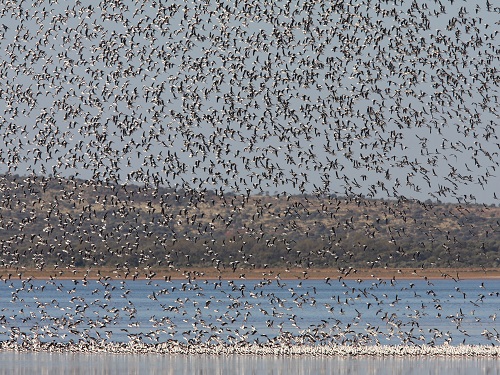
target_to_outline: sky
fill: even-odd
[[[428,2],[402,1],[325,4],[321,2],[177,2],[166,7],[153,1],[134,2],[120,1],[89,5],[85,2],[44,1],[9,3],[0,15],[0,128],[5,142],[0,146],[0,173],[70,176],[126,184],[132,183],[239,193],[338,194],[359,194],[375,198],[409,198],[421,200],[498,204],[499,189],[498,86],[500,8],[481,0]]]

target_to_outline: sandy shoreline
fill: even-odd
[[[0,268],[0,279],[48,279],[52,278],[59,279],[97,279],[102,278],[119,279],[150,279],[154,280],[177,279],[248,279],[252,280],[267,279],[277,279],[300,280],[311,279],[315,280],[328,279],[358,279],[362,280],[393,279],[451,279],[455,280],[466,279],[500,279],[500,268],[464,268],[416,269],[412,268],[392,269],[350,269],[342,272],[338,269],[324,268],[306,269],[298,268],[288,270],[279,268],[253,269],[224,269],[218,270],[214,268],[147,269],[141,268],[132,268],[128,270],[102,267],[90,269],[80,268],[69,269],[71,268],[47,270],[15,268]]]
[[[500,354],[500,347],[488,345],[439,345],[435,346],[425,345],[357,345],[325,344],[321,345],[278,343],[259,344],[242,342],[236,345],[230,344],[187,344],[171,340],[167,342],[156,344],[149,344],[138,342],[119,343],[96,341],[73,343],[45,343],[35,342],[22,345],[10,342],[0,342],[0,351],[33,352],[66,353],[64,352],[79,353],[139,354],[186,355],[236,355],[273,356],[320,356],[329,357],[333,356],[344,357],[372,356],[387,357],[415,357],[428,356],[451,357],[487,357],[498,358]]]

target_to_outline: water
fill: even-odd
[[[117,342],[136,340],[151,343],[178,340],[185,343],[248,342],[265,342],[275,340],[288,340],[292,343],[316,344],[334,342],[373,344],[441,344],[448,341],[452,346],[461,343],[495,345],[499,342],[496,315],[499,311],[500,280],[462,280],[457,283],[451,280],[408,280],[379,282],[347,280],[343,282],[318,280],[246,280],[230,281],[206,280],[144,281],[83,280],[60,280],[10,280],[0,284],[0,341],[30,342],[35,338],[43,342],[65,342],[96,339]],[[81,374],[140,374],[331,374],[469,374],[473,373],[498,374],[500,370],[497,358],[465,357],[360,357],[220,355],[182,355],[18,352],[0,351],[0,374]]]
[[[55,353],[30,353],[0,352],[0,375],[49,374],[156,374],[215,375],[222,374],[259,375],[268,374],[272,375],[313,374],[359,374],[372,375],[396,374],[400,375],[451,374],[455,375],[484,374],[500,374],[500,369],[497,359],[487,358],[475,358],[471,359],[461,358],[376,358],[309,357],[239,356],[191,356],[175,355],[171,356],[149,355],[123,355]]]
[[[102,280],[33,280],[29,281],[9,280],[0,284],[0,341],[20,341],[36,339],[45,342],[66,342],[92,339],[119,342],[138,340],[148,343],[156,343],[177,340],[184,343],[227,343],[252,342],[263,343],[276,338],[298,344],[420,344],[437,345],[445,343],[456,345],[461,343],[490,345],[499,343],[498,325],[500,280],[462,280],[458,282],[451,280],[404,280],[395,282],[362,281],[348,280],[339,282],[319,280],[241,280],[233,281],[203,280],[145,281]]]

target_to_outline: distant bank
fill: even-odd
[[[126,270],[106,267],[97,267],[93,268],[72,268],[54,269],[0,268],[0,280],[19,279],[25,280],[30,278],[37,279],[97,279],[102,278],[131,280],[138,279],[164,280],[179,279],[271,279],[291,279],[295,280],[306,279],[314,279],[319,280],[323,279],[327,282],[342,279],[359,280],[367,281],[371,280],[410,279],[449,279],[458,281],[462,279],[500,279],[500,268],[430,268],[426,269],[404,268],[398,269],[392,268],[352,269],[322,268],[299,268],[287,269],[278,267],[254,269],[238,269],[194,268],[155,268],[139,267]]]

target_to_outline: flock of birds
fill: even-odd
[[[248,199],[272,190],[289,200],[295,193],[321,197],[379,198],[452,201],[465,205],[479,201],[495,202],[497,195],[500,142],[496,133],[498,113],[500,11],[490,3],[437,0],[420,4],[417,0],[316,2],[310,1],[247,2],[218,0],[211,2],[102,1],[98,4],[7,0],[0,12],[0,127],[3,141],[0,151],[0,171],[28,196],[38,196],[28,208],[5,182],[2,186],[1,228],[18,231],[14,238],[1,238],[3,264],[14,270],[21,255],[16,253],[17,241],[31,241],[34,262],[44,264],[43,244],[33,243],[39,234],[22,232],[26,225],[39,219],[35,206],[44,208],[45,222],[60,211],[81,219],[59,223],[63,233],[49,252],[71,252],[72,243],[64,232],[68,224],[83,226],[98,206],[111,202],[120,211],[135,210],[133,196],[126,191],[141,185],[154,196],[160,187],[173,189],[176,200],[187,204],[178,214],[187,223],[196,221],[191,209],[202,202],[207,191],[212,191],[236,213],[252,202],[259,213],[261,201]],[[90,188],[111,187],[119,192],[97,197],[93,203],[78,194],[78,181],[87,181]],[[47,178],[67,182],[61,185],[61,196],[38,195],[32,189]],[[142,237],[160,236],[151,225],[132,238],[124,235],[124,246],[139,253]],[[53,320],[63,330],[92,339],[71,317]],[[92,236],[83,229],[81,240],[101,241],[106,215]],[[112,275],[101,275],[104,301],[114,287],[108,280]],[[39,343],[18,331],[11,331],[12,346],[20,340]],[[36,288],[29,278],[11,295],[14,302],[20,290]],[[11,210],[18,210],[27,220],[17,223],[8,219]],[[89,305],[82,300],[74,312],[82,317]],[[296,303],[311,303],[314,297],[294,295]],[[27,308],[9,320],[28,319],[30,313]],[[115,312],[105,308],[106,326],[112,323]],[[6,283],[23,274],[18,270],[3,279]],[[141,308],[130,305],[123,310],[133,315]],[[364,294],[363,290],[346,288],[347,293]],[[82,320],[96,328],[104,322]],[[270,307],[281,302],[268,295]],[[197,290],[189,278],[184,288]],[[486,235],[495,236],[499,228],[492,227]],[[124,227],[134,223],[123,214]],[[48,223],[44,230],[48,236],[54,230]],[[0,312],[0,323],[5,325],[8,318]],[[94,261],[98,261],[107,254],[95,254]],[[254,232],[264,238],[262,226]],[[217,257],[217,249],[212,247],[210,256]],[[86,277],[73,284],[88,284]],[[256,333],[249,327],[246,338]],[[156,210],[149,202],[145,209]],[[58,335],[50,329],[45,335]],[[194,322],[195,329],[205,323]],[[493,340],[499,335],[489,331]],[[308,333],[313,342],[320,340]]]
[[[421,281],[405,282],[378,280],[374,282],[350,280],[338,285],[321,286],[322,281],[315,282],[286,280],[265,277],[259,281],[241,283],[233,280],[209,280],[191,275],[184,280],[117,281],[108,276],[94,280],[86,279],[37,281],[30,278],[22,280],[6,280],[0,289],[4,295],[10,291],[12,308],[3,308],[0,323],[5,331],[0,333],[9,339],[0,341],[0,349],[7,350],[98,352],[128,353],[241,354],[391,355],[499,356],[500,333],[495,329],[496,313],[486,314],[484,310],[497,311],[499,292],[482,282],[479,295],[473,286],[450,284],[445,296],[434,292],[441,288],[428,279],[424,289],[417,285]],[[470,345],[465,340],[481,335],[490,345]],[[468,304],[475,306],[472,312],[475,322],[470,323]],[[435,327],[427,319],[434,314]],[[427,296],[418,295],[426,289]],[[15,311],[21,303],[23,308]]]

